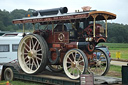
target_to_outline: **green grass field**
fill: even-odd
[[[120,52],[121,53],[120,58],[121,59],[128,60],[128,43],[101,43],[98,45],[103,45],[108,46],[109,50],[111,54],[111,57],[114,59],[116,59],[116,52]]]
[[[32,82],[30,81],[31,82],[27,81],[24,81],[16,80],[14,81],[9,81],[9,85],[46,85],[44,84]],[[0,85],[6,85],[7,81],[0,81]]]
[[[121,66],[119,66],[111,65],[109,71],[106,76],[117,77],[121,78],[122,77],[121,72]]]

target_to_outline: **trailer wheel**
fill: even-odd
[[[44,70],[48,61],[47,57],[48,55],[48,47],[46,42],[43,37],[39,36],[41,35],[34,34],[30,34],[28,35],[27,35],[23,38],[22,39],[19,44],[18,51],[18,60],[21,67],[24,72],[28,74],[36,74]]]
[[[81,76],[80,75],[86,72],[88,67],[88,61],[86,56],[84,52],[79,49],[72,49],[68,51],[65,55],[63,60],[63,64],[64,70],[67,76],[72,79],[77,79]]]
[[[54,72],[62,72],[63,71],[63,67],[60,65],[48,65],[48,66],[50,69],[51,70]]]
[[[12,69],[8,67],[8,68],[5,69],[4,74],[4,78],[6,81],[13,80],[14,77]]]
[[[93,63],[94,64],[90,64],[89,69],[89,71],[96,75],[98,75],[102,76],[106,75],[109,70],[110,66],[110,60],[107,54],[105,54],[107,53],[100,49],[95,49],[93,53],[93,59],[92,59],[89,61]]]

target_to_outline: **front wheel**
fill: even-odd
[[[93,59],[90,60],[90,62],[89,71],[96,75],[98,75],[102,76],[106,75],[109,70],[110,66],[110,60],[108,56],[103,50],[99,49],[95,49],[93,53]]]
[[[86,56],[84,52],[79,49],[72,49],[68,51],[65,55],[63,60],[63,64],[64,70],[67,76],[72,79],[77,79],[81,76],[80,75],[86,72],[88,65],[88,61]]]

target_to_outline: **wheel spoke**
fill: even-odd
[[[75,52],[74,61],[76,61],[76,58],[77,52]]]
[[[82,71],[79,67],[76,67],[81,73]]]
[[[25,46],[24,48],[28,53],[29,51]]]
[[[39,50],[36,51],[38,52],[43,51],[41,50],[43,49],[39,49]]]
[[[72,62],[73,62],[69,56],[68,59]]]
[[[84,62],[83,58],[82,60],[78,61],[79,63]]]
[[[67,67],[67,69],[71,68],[71,65]]]
[[[29,57],[27,56],[23,59],[25,60]]]
[[[35,58],[41,61],[42,59],[38,57]]]
[[[79,61],[82,56],[79,56],[78,61]]]
[[[72,56],[73,56],[74,60],[75,61],[75,57],[72,51]],[[74,52],[75,53],[75,52]],[[76,55],[76,54],[75,54]]]
[[[29,69],[31,64],[30,63],[31,63],[31,59],[29,59],[29,67]]]
[[[31,38],[29,42],[30,48],[30,52],[32,47],[31,42]]]
[[[36,68],[38,68],[38,66],[33,58],[33,62]]]
[[[74,69],[75,68],[70,68],[70,74],[73,73]]]
[[[36,57],[37,66],[38,65],[39,67],[39,63]]]
[[[74,68],[73,72],[73,76],[75,76],[75,72],[76,70],[75,69],[77,68]]]
[[[34,65],[33,60],[33,58],[32,60],[31,71],[33,68],[33,63]]]
[[[38,42],[39,41],[36,41],[33,47],[33,49],[34,49]]]
[[[94,71],[95,74],[97,74],[97,66],[96,64]]]
[[[76,68],[76,70],[75,74],[78,74],[75,76],[77,76],[81,73],[83,72],[80,72],[78,68]]]
[[[71,64],[72,63],[67,61],[67,64]]]
[[[31,38],[31,42],[32,42],[31,46],[34,46],[34,42],[32,36]]]
[[[39,43],[37,43],[36,51],[39,47]]]
[[[28,55],[28,53],[23,53],[23,55]]]
[[[41,55],[42,56],[44,54],[38,54],[36,55]]]
[[[102,65],[99,66],[101,73],[103,72]],[[103,66],[103,68],[104,68],[104,67]]]
[[[26,43],[25,41],[24,43],[26,47],[27,45],[27,49],[28,47],[30,50],[30,48]]]
[[[29,58],[26,62],[26,64],[29,63],[29,59],[30,60]]]

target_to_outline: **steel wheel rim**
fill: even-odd
[[[18,57],[19,63],[23,71],[25,71],[27,73],[32,74],[30,73],[35,73],[39,68],[42,62],[42,55],[43,53],[40,41],[39,42],[38,38],[33,35],[28,35],[24,37],[21,41],[19,45],[18,52]]]
[[[81,52],[78,51],[74,49],[75,50],[71,50],[67,52],[64,58],[63,63],[64,70],[67,76],[72,79],[78,79],[80,76],[80,74],[83,74],[85,70],[85,61],[84,57],[81,53]]]
[[[102,76],[105,72],[107,69],[108,62],[107,59],[106,55],[101,51],[99,50],[95,50],[93,54],[93,55],[96,54],[96,57],[93,58],[92,62],[95,62],[95,65],[93,65],[89,66],[89,69],[92,73],[93,71],[93,74],[97,75],[101,75]],[[99,56],[99,57],[98,58],[98,56]]]

